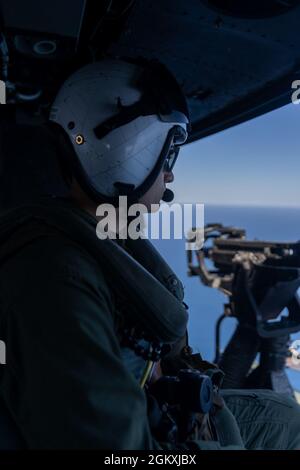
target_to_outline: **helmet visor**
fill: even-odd
[[[156,105],[157,114],[162,122],[173,122],[185,124],[188,126],[190,122],[188,109],[186,99],[177,81],[170,71],[162,63],[155,61],[151,61],[141,77],[140,80],[143,84],[144,89],[149,96],[151,96],[151,102]]]
[[[120,97],[118,99],[116,114],[98,125],[94,129],[94,133],[98,139],[102,139],[110,132],[129,123],[135,119],[141,116],[157,115],[161,121],[169,123],[185,124],[188,131],[190,123],[189,113],[185,97],[177,81],[165,66],[159,62],[155,61],[149,61],[143,69],[135,84],[136,88],[142,92],[140,100],[128,106],[124,106]]]

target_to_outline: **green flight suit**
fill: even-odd
[[[119,313],[116,308],[116,299],[103,267],[93,259],[87,248],[54,230],[49,235],[30,241],[15,251],[12,256],[7,256],[12,238],[2,242],[0,254],[0,303],[1,307],[0,338],[6,342],[6,365],[2,368],[1,391],[4,402],[23,438],[24,446],[33,449],[48,448],[91,449],[157,449],[170,446],[153,441],[149,427],[145,394],[124,361],[116,330],[119,320]],[[258,420],[256,407],[243,405],[241,414],[240,399],[235,392],[225,392],[228,405],[219,415],[220,426],[226,427],[220,443],[198,441],[199,449],[242,448],[249,443],[253,446],[264,447],[264,438],[256,443],[249,423],[256,412],[254,433],[258,434],[259,423],[264,424],[264,407]],[[284,405],[279,397],[272,409],[280,411],[287,438],[279,443],[286,448],[299,445],[300,427],[297,421],[300,417],[299,409],[287,399]],[[72,211],[73,207],[71,202],[56,201],[57,209],[62,205]],[[77,214],[81,213],[82,219],[95,223],[94,219],[76,208]],[[237,414],[240,431],[232,412]],[[273,448],[278,446],[274,435]],[[246,434],[241,428],[245,424]],[[0,240],[2,227],[0,219]]]

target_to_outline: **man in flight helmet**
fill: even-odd
[[[71,153],[70,160],[76,179],[86,194],[96,203],[107,202],[118,204],[118,196],[126,195],[130,202],[137,202],[156,184],[161,173],[171,173],[181,144],[185,142],[188,136],[189,116],[187,105],[179,86],[168,70],[160,63],[153,61],[148,62],[144,67],[122,61],[106,60],[101,62],[88,65],[71,76],[60,90],[51,109],[50,121],[59,125],[69,139],[75,152]],[[172,200],[172,193],[163,186],[163,195],[157,194],[152,203],[158,203],[162,199],[168,201]]]
[[[7,360],[2,379],[2,414],[16,432],[11,432],[10,448],[96,448],[101,449],[220,448],[294,448],[299,447],[299,409],[292,400],[267,392],[223,393],[228,406],[216,392],[221,373],[213,366],[203,362],[199,355],[193,355],[186,341],[187,316],[182,284],[148,240],[99,240],[96,235],[97,220],[96,213],[99,204],[118,206],[119,197],[126,196],[129,204],[141,202],[151,211],[151,204],[172,200],[172,191],[165,186],[174,180],[173,169],[180,147],[187,139],[189,128],[189,113],[184,96],[175,79],[163,65],[154,61],[140,61],[104,60],[83,67],[68,78],[59,91],[50,112],[49,134],[55,141],[65,177],[70,189],[66,197],[47,197],[10,210],[0,219],[0,231],[8,234],[5,263],[0,270],[0,284],[4,314],[0,337],[7,343]],[[196,415],[183,432],[175,418],[160,406],[162,374],[175,375],[172,384],[191,380],[204,391]],[[184,397],[189,387],[180,389]],[[193,370],[183,375],[180,369]],[[186,400],[182,407],[188,412]],[[264,432],[258,432],[262,422]],[[274,442],[274,431],[279,428]],[[212,420],[209,410],[214,410]]]

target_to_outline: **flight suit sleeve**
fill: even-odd
[[[5,401],[16,421],[29,448],[108,449],[151,449],[153,445],[148,424],[145,394],[122,363],[119,344],[115,333],[109,289],[101,271],[85,253],[72,246],[51,240],[45,240],[36,243],[16,256],[6,269],[4,276],[7,289],[10,285],[10,298],[6,321],[7,362],[2,387]]]

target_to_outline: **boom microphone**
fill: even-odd
[[[171,189],[166,189],[162,197],[162,199],[163,201],[169,203],[167,202],[171,202],[174,198],[174,194],[173,191],[169,190]]]

